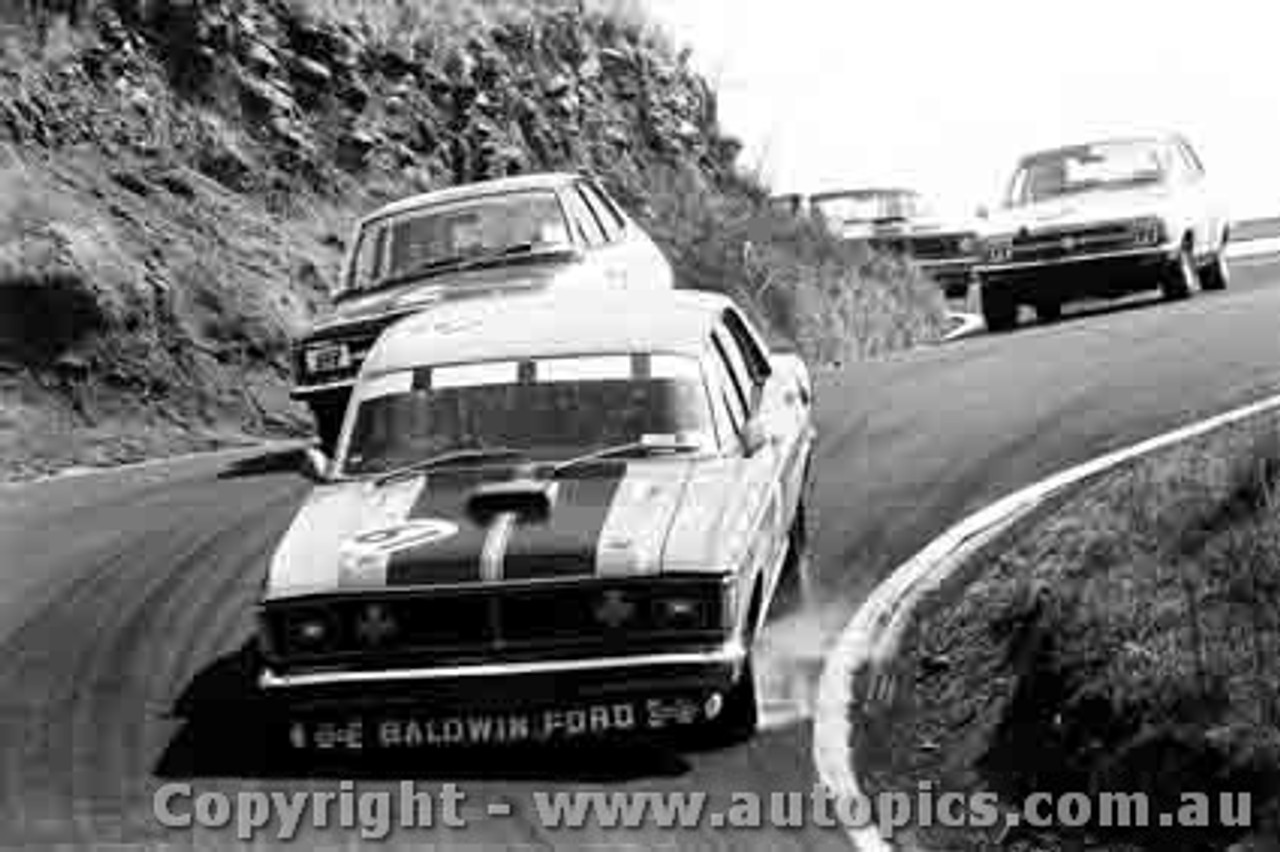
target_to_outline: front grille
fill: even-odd
[[[963,259],[968,256],[964,248],[965,234],[931,235],[904,236],[889,238],[876,238],[871,241],[872,246],[879,251],[901,255],[919,260],[942,260]]]
[[[1045,261],[1124,250],[1137,247],[1134,227],[1126,222],[1116,224],[1092,225],[1054,229],[1014,235],[1011,260],[1016,262]]]
[[[356,668],[399,664],[438,665],[600,652],[605,653],[638,652],[658,647],[674,638],[716,638],[725,623],[721,583],[710,579],[678,582],[586,582],[424,593],[409,592],[273,605],[267,613],[274,658],[285,667],[339,664]],[[662,623],[660,600],[676,595],[695,597],[701,604],[694,619],[678,624]],[[326,622],[327,638],[311,645],[297,640],[294,627],[318,618]],[[614,619],[602,617],[609,608]]]

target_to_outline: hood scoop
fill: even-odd
[[[507,513],[516,515],[522,521],[544,521],[549,517],[554,506],[558,482],[529,478],[519,478],[511,480],[483,484],[474,489],[469,495],[466,506],[468,515],[477,525],[486,525],[499,515]]]

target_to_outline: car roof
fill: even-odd
[[[1097,146],[1140,145],[1159,145],[1176,144],[1183,139],[1177,134],[1152,134],[1148,135],[1137,135],[1108,137],[1086,140],[1071,144],[1062,145],[1031,152],[1021,157],[1022,161],[1041,158]]]
[[[637,294],[592,294],[547,292],[494,299],[476,299],[440,304],[398,322],[385,331],[364,365],[364,372],[370,375],[430,365],[565,355],[635,352],[659,352],[698,355],[718,319],[734,302],[724,295],[707,291],[676,290]]]
[[[890,195],[897,196],[904,195],[915,196],[919,195],[918,191],[903,187],[866,187],[849,189],[824,191],[810,195],[810,201],[820,201],[838,198],[851,197],[863,198]]]
[[[582,175],[569,172],[542,172],[487,180],[457,185],[414,195],[382,206],[361,219],[361,224],[431,205],[456,201],[468,198],[532,190],[556,190],[570,185],[575,181],[584,179]]]

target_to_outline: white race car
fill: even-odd
[[[1116,139],[1080,144],[1029,154],[1018,163],[1001,209],[989,214],[982,235],[982,258],[975,269],[980,288],[983,314],[990,331],[1006,330],[1016,325],[1019,305],[1031,305],[1041,320],[1057,319],[1064,302],[1078,299],[1116,297],[1158,287],[1168,299],[1186,298],[1194,289],[1221,290],[1229,281],[1223,252],[1229,237],[1229,222],[1221,202],[1211,193],[1200,159],[1182,136]]]

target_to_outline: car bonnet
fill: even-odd
[[[359,590],[654,574],[663,569],[663,551],[674,520],[682,511],[691,472],[698,464],[691,459],[607,460],[582,465],[552,481],[510,465],[439,469],[379,486],[373,480],[322,485],[310,494],[278,546],[271,563],[265,593],[266,599]],[[476,515],[476,497],[491,486],[529,481],[551,497],[547,513]]]

